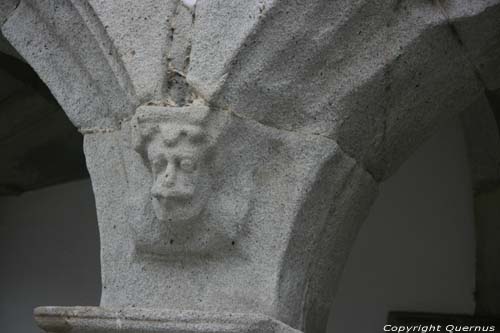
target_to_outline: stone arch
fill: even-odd
[[[124,179],[128,180],[122,155],[114,149],[124,141],[120,131],[139,105],[150,102],[168,105],[189,101],[172,97],[172,85],[188,85],[194,97],[218,111],[228,112],[250,132],[268,135],[285,147],[293,142],[292,136],[304,138],[305,147],[317,147],[330,159],[316,168],[308,165],[311,176],[304,181],[304,192],[288,200],[299,203],[292,214],[276,270],[266,285],[274,292],[270,300],[261,294],[264,313],[302,330],[320,333],[331,296],[321,297],[325,281],[323,275],[332,264],[340,267],[345,257],[340,256],[331,263],[313,263],[311,253],[348,251],[358,223],[362,221],[376,193],[376,184],[389,176],[438,126],[442,120],[457,114],[484,94],[484,90],[499,90],[498,26],[499,4],[495,0],[471,4],[467,1],[309,1],[287,0],[247,1],[199,1],[194,8],[186,8],[178,1],[168,1],[157,11],[151,2],[127,2],[128,10],[123,11],[123,1],[61,1],[12,1],[2,24],[2,32],[45,81],[74,124],[86,135],[86,153],[98,200],[107,203],[110,195],[118,195]],[[330,187],[338,186],[341,195],[337,197],[327,185],[324,190],[332,198],[333,208],[322,207],[326,215],[347,226],[346,230],[321,225],[306,239],[302,236],[312,229],[305,228],[314,215],[308,201],[326,180]],[[303,269],[299,279],[290,276],[304,243],[316,245],[298,262]],[[100,163],[104,156],[120,165],[121,178],[106,180],[112,164]],[[121,213],[102,210],[100,220],[128,218]],[[305,164],[303,157],[280,151],[274,155]],[[350,204],[360,212],[354,216],[347,211],[335,215]],[[240,309],[249,310],[257,306],[246,298]],[[478,39],[474,34],[476,26],[485,34]],[[277,146],[267,142],[262,145],[272,151]],[[154,27],[161,13],[164,25]],[[330,245],[328,236],[340,236]],[[291,299],[296,308],[288,310]],[[205,306],[191,305],[205,311]],[[119,301],[128,305],[132,300]]]

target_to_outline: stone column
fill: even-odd
[[[442,121],[455,114],[481,95],[484,83],[478,77],[474,57],[469,55],[452,22],[462,18],[474,18],[486,11],[498,8],[497,1],[474,4],[458,0],[448,2],[446,7],[429,1],[219,0],[178,1],[134,0],[12,0],[3,10],[2,33],[40,75],[78,129],[85,135],[85,152],[95,194],[101,238],[102,296],[100,307],[40,308],[34,312],[38,323],[47,332],[286,332],[323,333],[336,285],[354,237],[377,192],[377,182],[389,176]]]
[[[476,316],[500,316],[500,267],[496,264],[500,255],[500,228],[498,222],[500,218],[500,117],[499,98],[493,95],[489,98],[483,97],[473,104],[463,115],[463,120],[468,151],[472,182],[474,194],[474,206],[476,245],[476,284],[475,288]],[[500,96],[500,90],[496,93]]]

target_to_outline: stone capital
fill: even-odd
[[[481,68],[498,69],[498,59],[490,56],[497,48],[499,2],[440,1],[218,0],[179,1],[133,0],[22,0],[0,7],[2,33],[44,80],[73,123],[85,136],[84,148],[95,194],[101,239],[102,293],[100,308],[39,308],[34,315],[46,332],[113,332],[117,331],[166,332],[324,332],[337,281],[357,231],[377,193],[378,182],[388,177],[438,126],[441,121],[459,113],[480,96],[485,88],[496,88],[497,80]],[[475,40],[473,27],[481,24],[485,35]]]

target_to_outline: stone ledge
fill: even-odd
[[[265,315],[256,314],[214,313],[194,311],[177,311],[153,309],[138,309],[134,308],[120,309],[107,309],[99,307],[39,307],[34,310],[35,319],[40,328],[49,333],[82,333],[86,332],[103,333],[125,332],[130,333],[265,333],[301,333],[301,332]]]

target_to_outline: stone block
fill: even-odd
[[[232,313],[244,331],[274,332],[276,320],[306,333],[324,332],[336,282],[358,229],[377,193],[377,181],[387,178],[444,120],[464,110],[482,94],[485,85],[495,87],[496,60],[489,60],[491,50],[496,51],[498,6],[494,0],[457,5],[464,1],[364,0],[258,0],[162,1],[69,1],[24,0],[3,24],[2,31],[48,85],[73,122],[85,135],[85,152],[95,194],[102,248],[102,308],[124,310],[133,320],[123,320],[119,311],[96,309],[46,311],[46,318],[72,318],[83,330],[96,328],[102,318],[111,331],[121,324],[132,325],[142,314],[163,329],[191,332],[199,327],[163,328],[164,318],[184,318],[205,325],[206,312],[217,313],[215,323],[233,323],[225,314]],[[144,327],[125,326],[130,332],[151,330],[150,321]],[[485,30],[486,35],[475,39],[474,26]]]
[[[11,13],[18,5],[20,1],[21,0],[5,0],[0,3],[0,25],[6,20]]]
[[[171,44],[172,23],[179,1],[171,1],[143,0],[139,1],[131,0],[105,0],[90,0],[89,3],[93,10],[99,18],[116,51],[116,56],[125,68],[140,102],[144,103],[154,99],[160,100],[163,86],[166,79],[168,63],[167,54]]]
[[[310,332],[320,332],[325,325],[334,291],[331,286],[340,273],[351,243],[376,193],[376,183],[362,167],[347,155],[330,139],[275,129],[238,116],[228,111],[212,109],[197,103],[190,106],[178,107],[147,105],[140,108],[131,120],[123,123],[120,131],[85,134],[85,153],[94,188],[101,235],[103,287],[101,306],[110,308],[137,307],[222,312],[261,313],[281,321],[297,329],[311,326]],[[304,303],[311,305],[304,314]]]
[[[96,307],[40,307],[35,310],[35,319],[38,325],[48,333],[65,333],[69,331],[73,333],[203,333],[302,333],[272,318],[256,314],[218,313],[187,311],[172,311],[145,309],[131,309],[113,310]]]
[[[80,128],[105,128],[117,126],[119,120],[133,112],[136,99],[127,74],[120,61],[114,55],[116,51],[103,31],[104,29],[89,7],[84,2],[74,1],[33,1],[27,0],[21,2],[4,23],[1,28],[4,35],[47,85],[74,125]]]
[[[328,137],[337,141],[344,151],[362,163],[378,179],[383,179],[392,173],[411,152],[433,132],[441,120],[457,114],[477,97],[481,87],[474,70],[459,42],[449,28],[447,19],[438,3],[418,1],[300,1],[260,2],[261,6],[254,8],[257,2],[237,3],[225,7],[216,1],[198,5],[192,49],[192,61],[187,78],[202,96],[219,106],[272,127]],[[243,21],[236,26],[222,14],[229,10]],[[240,15],[239,9],[245,9],[248,16]]]

